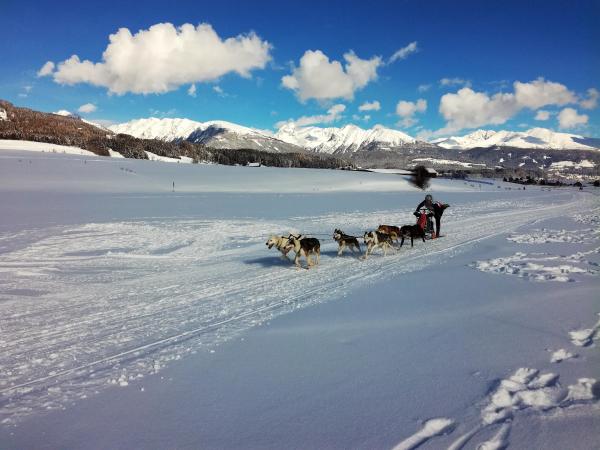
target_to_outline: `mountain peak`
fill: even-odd
[[[341,127],[333,127],[323,128],[314,126],[302,127],[283,125],[274,136],[284,141],[305,147],[317,152],[332,153],[345,153],[363,150],[376,143],[382,149],[387,149],[415,143],[415,139],[401,131],[385,128],[379,125],[366,130],[354,124],[348,124]]]

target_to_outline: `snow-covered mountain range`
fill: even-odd
[[[598,149],[597,143],[580,135],[557,132],[542,128],[535,128],[525,131],[507,131],[479,130],[465,135],[437,139],[430,142],[421,141],[403,132],[378,125],[370,129],[364,129],[351,124],[340,127],[318,127],[314,126],[300,127],[288,123],[273,134],[268,131],[251,128],[224,121],[199,122],[187,119],[169,118],[145,118],[111,126],[110,130],[116,133],[128,134],[138,138],[157,139],[168,141],[186,140],[214,147],[235,149],[244,148],[274,152],[290,152],[307,151],[339,155],[370,151],[389,151],[437,146],[443,149],[466,150],[474,148],[509,147],[528,149],[569,150],[593,150]]]
[[[251,128],[224,121],[218,121],[198,122],[187,119],[173,118],[145,118],[111,126],[110,130],[116,133],[128,134],[138,138],[151,139],[158,139],[166,141],[175,141],[186,140],[196,143],[201,143],[214,148],[240,149],[242,148],[273,152],[287,153],[304,151],[304,148],[278,139],[264,131]]]
[[[466,135],[440,139],[430,142],[421,141],[400,131],[379,126],[367,129],[352,125],[337,127],[296,126],[288,122],[276,132],[251,128],[224,121],[199,122],[187,119],[152,118],[135,120],[106,128],[67,111],[48,113],[17,107],[6,101],[0,99],[0,139],[16,140],[76,147],[104,156],[117,152],[127,158],[144,158],[151,154],[172,159],[184,158],[230,164],[243,164],[257,160],[276,166],[313,167],[342,167],[350,165],[366,168],[406,168],[425,163],[442,169],[471,168],[490,170],[552,171],[558,168],[563,171],[594,172],[600,165],[600,140],[539,128],[519,132],[480,130]],[[275,153],[270,155],[257,154],[257,151]],[[205,144],[195,146],[189,143]],[[248,152],[235,152],[242,149]]]
[[[371,149],[375,147],[379,150],[388,150],[418,143],[416,139],[400,131],[389,129],[379,126],[366,130],[354,125],[347,125],[340,128],[334,127],[324,128],[312,126],[304,127],[298,127],[292,124],[288,124],[279,129],[274,136],[283,141],[303,147],[312,151],[333,154],[353,153],[358,151]],[[428,145],[424,141],[420,144]]]
[[[566,133],[555,132],[551,130],[543,128],[533,128],[522,132],[505,131],[479,130],[463,136],[454,136],[447,138],[443,138],[432,141],[434,143],[444,148],[448,149],[465,150],[478,147],[484,148],[497,146],[523,148],[526,149],[537,149],[570,150],[575,149],[592,150],[596,147],[584,144],[585,138],[579,135]]]

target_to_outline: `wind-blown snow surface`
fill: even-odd
[[[207,166],[41,154],[32,156],[6,152],[0,155],[0,197],[3,219],[0,223],[0,441],[8,448],[322,448],[416,448],[475,448],[500,448],[508,443],[518,448],[549,448],[537,445],[545,436],[561,448],[588,448],[598,421],[596,336],[598,239],[598,199],[592,194],[567,189],[552,191],[474,188],[460,181],[433,181],[433,195],[451,204],[444,217],[444,238],[405,248],[385,258],[375,255],[367,261],[336,256],[336,246],[329,238],[335,226],[357,235],[382,223],[413,223],[411,212],[423,196],[398,175],[357,172]],[[474,263],[511,257],[519,252],[532,259],[558,256],[573,266],[593,268],[589,273],[575,275],[572,283],[533,283],[527,278],[475,270]],[[324,243],[320,267],[298,271],[265,246],[267,236],[291,231],[315,235]],[[524,431],[522,425],[552,420],[557,423],[546,432]],[[576,352],[578,357],[558,364],[548,348]],[[578,440],[565,440],[571,427],[577,429]],[[541,266],[553,266],[557,260],[543,259]],[[589,238],[572,239],[578,230]]]

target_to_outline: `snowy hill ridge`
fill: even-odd
[[[586,140],[583,136],[574,134],[557,132],[543,128],[533,128],[523,132],[483,130],[479,130],[463,136],[455,136],[437,139],[431,142],[446,149],[465,150],[478,147],[490,147],[497,146],[512,147],[530,149],[548,149],[559,150],[574,149],[593,150],[598,148],[580,142]]]
[[[138,138],[149,139],[157,139],[169,142],[185,140],[196,143],[201,143],[216,148],[240,149],[245,148],[270,152],[295,152],[304,151],[301,147],[279,140],[263,131],[220,120],[200,122],[182,118],[158,118],[150,117],[111,126],[110,130],[118,134],[127,134]]]

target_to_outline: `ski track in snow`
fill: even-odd
[[[433,437],[451,432],[455,424],[453,420],[446,418],[435,418],[426,421],[423,425],[422,429],[403,441],[396,445],[392,450],[411,450],[418,447]]]
[[[585,329],[571,331],[569,334],[572,343],[577,346],[582,347],[586,347],[592,345],[594,341],[600,338],[600,320],[592,327]],[[598,315],[600,316],[600,312]]]
[[[449,210],[445,222],[447,237],[366,261],[350,257],[335,258],[337,246],[330,238],[333,229],[343,224],[344,232],[359,234],[382,223],[413,223],[413,216],[393,210],[291,218],[283,221],[231,220],[158,220],[134,222],[93,223],[0,234],[0,365],[3,375],[0,381],[0,422],[8,425],[35,411],[64,407],[72,401],[86,397],[110,385],[129,385],[190,353],[206,350],[278,315],[319,302],[341,297],[353,288],[423,268],[460,252],[482,239],[510,232],[525,224],[577,211],[593,200],[566,194],[554,196],[552,202],[539,206],[539,199],[512,201],[489,201],[458,205]],[[268,235],[291,231],[315,235],[323,241],[321,265],[314,269],[298,271],[264,246]],[[581,262],[584,254],[570,256]]]

